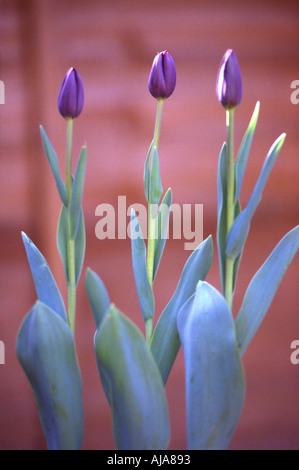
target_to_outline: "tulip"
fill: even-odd
[[[226,109],[232,109],[236,107],[241,102],[242,96],[242,83],[241,74],[236,54],[232,49],[228,49],[224,55],[221,63],[219,69],[217,79],[216,88],[216,92],[218,99],[224,107]]]
[[[84,102],[84,94],[83,83],[81,78],[79,74],[74,68],[70,68],[64,78],[59,94],[58,101],[58,105],[59,111],[62,116],[67,119],[73,119],[79,116],[83,108]]]
[[[176,73],[175,64],[173,59],[169,52],[167,50],[157,53],[154,59],[149,77],[148,84],[149,90],[153,97],[157,99],[165,99],[169,97],[173,92],[176,84]]]

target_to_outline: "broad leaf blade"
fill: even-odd
[[[99,327],[95,337],[95,353],[100,376],[104,381],[103,385],[111,407],[115,442],[119,450],[161,450],[166,448],[169,438],[169,427],[167,405],[164,387],[156,364],[145,342],[141,333],[134,324],[112,305],[110,310]]]
[[[90,305],[95,319],[97,329],[104,318],[110,306],[110,301],[108,293],[105,287],[103,282],[97,274],[90,269],[87,269],[85,280],[85,285]]]
[[[61,200],[62,200],[63,204],[67,205],[68,203],[67,192],[66,187],[61,177],[59,169],[58,159],[54,149],[45,131],[41,125],[40,130],[43,144],[45,152],[53,174]]]
[[[240,416],[244,401],[245,390],[243,369],[237,344],[232,316],[225,299],[216,289],[207,283],[200,281],[193,297],[189,299],[181,309],[178,315],[178,329],[184,352],[185,363],[188,446],[189,450],[225,450],[228,446]]]
[[[194,252],[189,257],[185,265],[175,292],[173,296],[161,315],[154,331],[152,341],[150,346],[154,357],[157,363],[164,383],[166,382],[180,346],[180,341],[177,329],[177,314],[181,307],[194,292],[198,281],[205,279],[211,265],[213,253],[213,248],[212,237],[210,236],[204,240]]]
[[[148,276],[146,258],[146,250],[145,243],[140,230],[139,222],[134,210],[132,210],[131,219],[131,241],[132,255],[133,269],[138,297],[144,321],[154,317],[154,298],[153,293]]]
[[[81,378],[76,356],[73,336],[68,326],[59,315],[42,302],[38,301],[25,318],[21,326],[17,340],[17,354],[20,362],[32,387],[35,396],[43,429],[47,442],[49,450],[75,450],[81,448],[83,433],[83,419],[82,386]]]
[[[67,316],[63,300],[60,292],[46,260],[42,254],[24,232],[22,232],[22,237],[26,252],[32,275],[38,299],[54,310],[63,320],[67,322]]]
[[[275,248],[262,266],[257,272],[251,281],[245,294],[241,308],[236,318],[235,323],[238,343],[240,348],[241,354],[243,354],[262,322],[273,299],[281,281],[288,267],[299,248],[299,225],[285,235],[284,237]]]
[[[286,135],[282,134],[274,143],[270,149],[251,197],[246,207],[236,218],[228,234],[226,246],[226,252],[227,256],[233,259],[237,258],[242,251],[250,226],[251,220],[258,205],[261,199],[263,191],[270,173],[285,139]]]

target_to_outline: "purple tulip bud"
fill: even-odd
[[[148,87],[150,92],[154,98],[159,99],[165,99],[169,97],[173,92],[176,84],[176,73],[175,64],[173,59],[169,52],[165,50],[165,51],[157,53],[154,59],[148,81]]]
[[[228,49],[224,55],[221,63],[219,69],[217,79],[216,88],[216,92],[218,99],[224,107],[226,109],[232,109],[236,107],[241,102],[242,96],[242,83],[241,74],[236,54],[232,49]]]
[[[64,78],[59,94],[58,101],[58,105],[59,111],[63,117],[67,119],[72,118],[73,119],[79,116],[83,108],[84,102],[84,94],[83,83],[81,78],[79,74],[74,68],[70,68]]]

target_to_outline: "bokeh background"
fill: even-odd
[[[0,0],[1,37],[0,50],[1,63],[0,78],[5,84],[5,104],[0,106],[0,232],[0,338],[5,344],[5,365],[0,365],[0,449],[46,449],[31,389],[16,358],[15,348],[16,336],[22,320],[35,301],[35,293],[20,234],[22,229],[36,243],[47,259],[65,298],[66,292],[62,266],[56,249],[56,229],[61,204],[41,144],[38,125],[43,124],[59,156],[61,169],[64,165],[66,123],[57,111],[57,97],[63,77],[70,66],[78,68],[84,82],[86,99],[83,113],[74,123],[74,160],[85,142],[88,146],[88,160],[84,198],[87,239],[87,247],[84,271],[88,265],[101,276],[114,303],[143,330],[143,325],[134,284],[131,262],[130,240],[98,240],[95,235],[95,208],[102,203],[112,204],[117,209],[118,195],[126,195],[127,204],[144,203],[143,176],[144,160],[153,135],[156,103],[147,90],[147,80],[153,58],[158,51],[169,49],[175,61],[177,70],[177,88],[164,107],[159,153],[163,188],[172,187],[174,203],[204,204],[204,238],[216,232],[216,178],[218,155],[225,137],[225,113],[215,97],[215,84],[218,67],[225,50],[232,47],[236,52],[242,72],[244,93],[243,100],[235,114],[235,144],[238,149],[257,100],[261,100],[261,111],[243,186],[241,200],[246,205],[270,145],[284,131],[288,135],[254,218],[242,261],[234,302],[234,316],[238,310],[250,279],[285,233],[298,224],[299,176],[299,106],[291,103],[291,82],[299,78],[299,1],[272,1],[118,0]],[[299,367],[290,363],[291,342],[299,337],[299,260],[297,255],[287,272],[266,318],[244,357],[247,385],[247,395],[243,413],[231,443],[230,449],[299,449]],[[82,277],[79,284],[76,341],[84,388],[85,422],[84,449],[114,449],[109,408],[100,384],[93,352],[93,339],[95,328]],[[184,250],[184,240],[169,239],[155,283],[156,318],[170,299],[190,252]],[[180,350],[166,387],[172,431],[169,449],[186,449],[184,371],[183,354]],[[215,255],[207,280],[220,289],[216,246]]]

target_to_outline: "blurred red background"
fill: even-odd
[[[0,339],[5,343],[5,365],[0,365],[0,449],[46,449],[33,396],[15,353],[16,336],[22,320],[35,301],[35,293],[20,233],[22,229],[35,242],[47,259],[65,298],[66,292],[62,266],[56,249],[56,229],[61,204],[41,144],[38,125],[43,124],[59,156],[61,168],[64,164],[66,123],[57,111],[57,97],[63,77],[71,65],[79,70],[85,85],[85,105],[83,113],[74,123],[74,151],[76,156],[85,142],[89,147],[84,203],[87,237],[87,248],[83,274],[88,265],[103,278],[113,302],[143,330],[143,325],[134,284],[131,260],[130,240],[98,240],[95,235],[96,206],[105,202],[117,208],[117,196],[126,195],[128,205],[135,202],[144,204],[143,175],[144,160],[153,135],[156,103],[147,90],[148,74],[156,52],[168,49],[175,60],[177,72],[177,88],[164,107],[159,153],[163,188],[172,187],[174,203],[204,204],[204,239],[212,233],[215,244],[215,256],[207,280],[220,289],[215,237],[216,225],[216,176],[219,151],[225,138],[225,113],[215,97],[215,84],[218,67],[226,48],[233,48],[237,54],[242,73],[244,93],[242,102],[235,114],[235,144],[238,149],[257,100],[261,100],[261,111],[242,190],[243,205],[248,200],[268,150],[276,138],[284,131],[288,135],[254,218],[242,261],[235,297],[234,314],[237,312],[250,279],[285,233],[298,224],[299,174],[299,107],[291,103],[291,82],[299,78],[299,22],[297,1],[246,2],[232,1],[112,1],[2,0],[0,5],[1,25],[1,58],[0,79],[5,83],[5,104],[0,106],[1,209],[0,280]],[[243,413],[231,443],[230,449],[299,449],[299,367],[290,363],[291,342],[299,338],[299,294],[298,283],[299,261],[298,254],[287,272],[266,318],[244,357],[247,385],[247,395]],[[76,340],[84,387],[85,425],[84,449],[114,449],[109,408],[100,384],[93,352],[93,339],[95,328],[82,277],[78,289]],[[184,250],[184,240],[168,240],[155,284],[156,318],[170,299],[190,252]],[[183,355],[180,351],[166,387],[170,410],[171,434],[170,449],[186,449]]]

